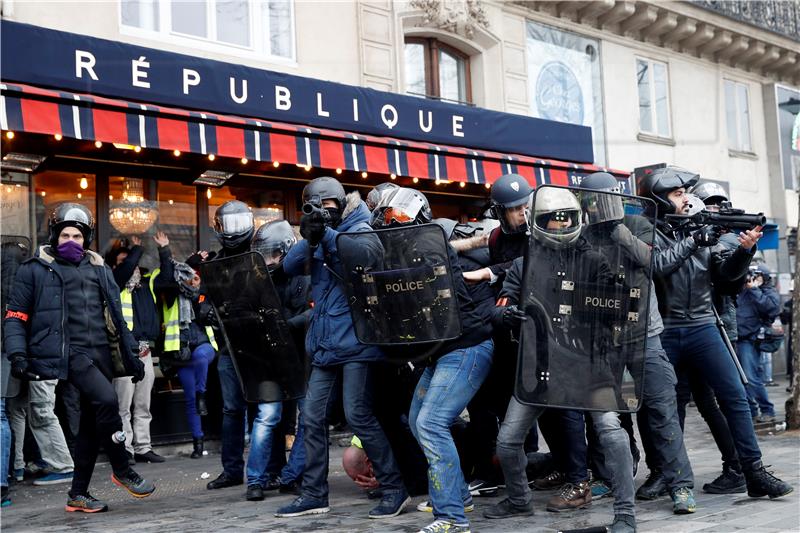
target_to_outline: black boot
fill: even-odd
[[[766,470],[762,462],[759,460],[749,466],[744,468],[744,474],[746,481],[748,497],[760,497],[767,496],[771,499],[779,498],[793,492],[793,487],[776,477],[770,472]]]
[[[203,457],[204,446],[203,437],[199,438],[193,438],[193,451],[190,456],[190,458],[195,459]]]
[[[746,491],[746,487],[745,478],[741,472],[734,468],[727,465],[723,465],[723,473],[713,481],[703,485],[703,491],[708,493],[717,494],[727,494],[742,493]]]
[[[653,469],[643,485],[639,487],[636,493],[636,499],[643,500],[654,500],[669,493],[665,478],[661,472]]]
[[[205,393],[198,391],[196,394],[196,411],[199,416],[208,416],[208,410],[205,397]]]

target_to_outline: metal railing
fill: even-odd
[[[796,0],[776,0],[754,1],[730,0],[690,0],[690,3],[696,6],[728,17],[787,37],[796,41],[800,41],[800,3]]]

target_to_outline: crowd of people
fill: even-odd
[[[355,436],[343,459],[346,473],[377,502],[368,518],[391,519],[405,510],[412,496],[428,494],[416,508],[434,517],[419,533],[468,533],[476,497],[505,493],[505,498],[481,510],[487,519],[533,515],[532,490],[555,490],[546,510],[556,512],[585,508],[594,498],[614,497],[612,532],[636,532],[636,501],[670,497],[674,514],[695,513],[694,475],[682,438],[686,406],[692,398],[709,427],[722,456],[722,474],[702,486],[705,492],[779,498],[794,489],[765,469],[753,424],[774,419],[763,367],[766,334],[782,309],[767,266],[753,263],[761,227],[731,231],[717,224],[693,225],[692,213],[730,208],[725,191],[687,170],[667,166],[645,175],[638,184],[641,210],[625,208],[616,178],[603,172],[586,176],[578,189],[545,187],[535,192],[522,176],[501,176],[492,186],[489,215],[500,224],[485,232],[453,220],[435,219],[424,193],[388,182],[375,187],[364,201],[332,177],[315,178],[304,188],[299,240],[288,222],[275,220],[256,229],[249,206],[234,199],[217,208],[213,226],[222,248],[217,252],[200,251],[182,261],[172,256],[167,234],[156,232],[159,267],[149,272],[140,265],[144,251],[138,237],[102,257],[89,249],[95,228],[92,214],[80,204],[60,204],[49,219],[49,241],[18,267],[3,319],[3,504],[8,503],[8,478],[21,480],[27,469],[46,469],[38,484],[71,482],[65,510],[92,513],[109,509],[88,491],[100,447],[111,461],[112,481],[137,498],[150,496],[156,487],[131,468],[139,462],[164,462],[151,446],[150,425],[155,353],[162,373],[180,379],[193,441],[192,459],[203,456],[208,368],[215,361],[222,396],[221,473],[206,486],[211,490],[246,485],[245,499],[260,502],[271,489],[297,497],[274,512],[284,518],[329,512],[329,429],[339,410]],[[434,261],[448,266],[447,284],[434,302],[412,317],[421,330],[409,332],[386,316],[374,342],[364,339],[379,310],[356,308],[352,279],[369,280],[404,264],[406,287],[423,288],[408,276]],[[631,288],[624,321],[606,309],[567,308],[552,294],[589,288],[604,296]],[[261,342],[242,346],[229,333],[255,315],[267,316],[269,332],[251,332]],[[234,269],[212,269],[256,253],[268,276],[235,277]],[[563,361],[577,354],[597,367],[575,362],[575,381],[559,383]],[[649,474],[638,490],[633,483],[642,454]],[[26,466],[26,427],[33,438],[34,459]],[[632,393],[622,399],[623,375],[633,375]],[[245,462],[247,411],[255,413]],[[289,426],[296,434],[288,459],[284,449]],[[210,287],[233,287],[222,302]],[[551,451],[539,452],[539,433]],[[642,440],[634,438],[633,416]]]

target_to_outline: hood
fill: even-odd
[[[56,260],[55,255],[52,251],[50,245],[44,245],[39,247],[35,256],[33,259],[37,259],[47,264],[51,264]],[[87,256],[88,256],[90,264],[94,266],[102,266],[105,264],[103,258],[96,252],[89,250],[85,250]]]
[[[370,212],[366,205],[362,200],[358,191],[347,194],[345,207],[342,214],[342,221],[336,229],[339,232],[347,232],[359,223],[364,223],[369,224],[370,218]]]

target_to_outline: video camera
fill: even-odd
[[[714,212],[705,210],[699,212],[692,215],[667,215],[667,218],[677,222],[682,229],[687,229],[691,230],[706,226],[711,225],[723,230],[732,231],[742,231],[751,230],[758,226],[762,226],[766,224],[766,216],[762,213],[755,214],[747,213],[741,209],[733,209],[727,201],[719,210]]]

